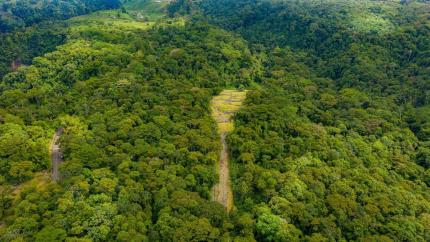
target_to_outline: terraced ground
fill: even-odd
[[[212,117],[216,120],[222,146],[220,154],[219,162],[216,164],[219,176],[219,183],[213,187],[212,195],[212,199],[220,203],[229,211],[233,206],[233,196],[230,179],[229,170],[229,162],[228,147],[226,141],[226,137],[234,128],[234,124],[231,118],[241,107],[246,97],[246,91],[230,90],[224,90],[217,96],[212,99],[211,105]]]

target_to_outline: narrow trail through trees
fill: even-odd
[[[51,141],[50,149],[52,166],[52,172],[51,176],[53,181],[58,181],[60,176],[59,171],[59,166],[60,164],[63,160],[63,156],[60,149],[59,140],[63,132],[63,128],[59,128],[54,135]]]
[[[216,120],[220,137],[222,148],[220,154],[220,158],[217,167],[219,174],[219,183],[214,186],[212,192],[212,200],[220,203],[229,211],[233,206],[233,193],[231,187],[229,171],[229,157],[228,146],[226,142],[227,134],[233,130],[234,126],[231,117],[234,113],[238,111],[246,97],[246,91],[228,90],[224,90],[219,95],[214,97],[211,103],[212,116]]]

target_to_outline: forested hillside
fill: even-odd
[[[0,15],[0,32],[5,32],[26,26],[30,26],[37,23],[48,20],[57,20],[66,19],[74,16],[86,14],[101,9],[107,9],[118,8],[121,2],[118,0],[75,0],[71,1],[65,0],[45,0],[41,1],[27,0],[2,0],[0,3],[1,4]]]
[[[233,237],[233,224],[221,205],[210,201],[210,190],[216,181],[214,165],[219,147],[215,121],[210,118],[209,103],[212,95],[225,86],[248,85],[258,64],[243,41],[222,30],[200,22],[186,22],[181,18],[154,23],[137,21],[127,14],[114,15],[110,12],[99,12],[92,15],[71,19],[67,43],[51,53],[34,59],[32,65],[7,75],[1,84],[1,183],[1,215],[6,226],[0,228],[1,240],[60,241],[67,237],[72,241],[82,238],[92,241],[118,240],[123,241],[216,240],[222,237]],[[60,170],[62,181],[57,184],[44,181],[42,172],[49,170],[48,142],[55,129],[60,126],[64,127],[64,134],[61,139],[65,162]]]
[[[58,1],[50,0],[39,1],[29,0],[1,0],[0,5],[0,78],[12,70],[16,70],[19,66],[30,64],[33,58],[44,54],[54,50],[56,46],[64,43],[67,29],[65,25],[61,20],[103,9],[108,9],[117,8],[121,5],[119,0],[82,0],[66,1],[62,0]]]
[[[14,27],[4,29],[2,52],[13,49],[22,55],[0,55],[6,62],[18,57],[27,65],[10,72],[8,64],[1,70],[0,95],[0,241],[347,241],[430,241],[430,4],[424,1],[334,0],[200,0],[155,1],[149,0],[108,1],[24,1],[24,8],[16,1],[0,1],[2,19],[7,17]],[[235,109],[229,132],[223,132],[211,112],[210,100],[224,89],[247,90],[245,101]],[[216,168],[221,152],[229,152],[230,181],[223,181],[232,187],[234,201],[227,210],[212,197],[214,186],[220,182]],[[50,141],[57,128],[65,129],[58,142],[64,156],[58,183],[51,179]],[[56,14],[48,17],[43,14],[54,6]],[[227,143],[220,142],[219,133],[226,137]]]
[[[184,1],[169,8],[171,16],[178,14],[193,14],[196,19],[205,18],[211,23],[239,34],[249,42],[250,48],[264,65],[264,75],[255,80],[263,87],[249,93],[246,107],[235,116],[237,130],[228,138],[236,161],[233,176],[235,203],[241,211],[249,211],[255,220],[255,234],[257,240],[282,241],[304,240],[319,241],[359,240],[364,241],[429,241],[429,221],[430,151],[429,140],[430,40],[429,24],[430,8],[429,3],[414,1],[266,1],[222,1],[208,0],[195,3]]]

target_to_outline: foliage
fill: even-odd
[[[265,67],[265,74],[258,78],[261,88],[250,92],[244,107],[235,117],[235,131],[229,138],[232,155],[236,162],[233,169],[235,203],[240,211],[248,211],[256,216],[255,235],[259,240],[281,241],[304,240],[332,241],[345,240],[403,240],[428,241],[428,226],[423,219],[429,212],[428,186],[426,182],[428,170],[427,103],[428,77],[428,64],[423,58],[429,50],[428,39],[428,4],[414,2],[403,5],[395,2],[369,1],[229,1],[206,1],[197,2],[182,1],[180,7],[173,5],[171,14],[200,12],[193,17],[200,20],[202,15],[211,23],[236,32],[249,41],[252,48]],[[287,239],[280,239],[283,222],[302,232]],[[266,205],[265,213],[261,214],[261,204]]]
[[[41,43],[51,36],[53,41],[34,53],[50,52],[33,59],[32,63],[4,76],[0,84],[0,241],[7,241],[363,241],[430,241],[430,187],[429,52],[428,3],[422,1],[336,0],[324,1],[226,0],[178,1],[166,6],[168,17],[162,18],[159,11],[154,19],[141,19],[131,6],[153,7],[154,2],[129,2],[124,9],[97,12],[68,20],[64,28],[30,27],[21,34],[9,32],[3,40],[21,50],[27,41]],[[234,116],[234,129],[227,138],[232,160],[231,171],[235,206],[228,214],[221,205],[211,201],[211,189],[218,181],[214,165],[219,158],[220,145],[216,122],[211,116],[210,101],[224,89],[235,87],[249,90],[241,108]],[[57,127],[65,127],[59,143],[65,156],[61,168],[62,182],[53,183],[39,178],[42,171],[49,170],[49,141]],[[17,58],[6,47],[7,58]],[[24,55],[29,60],[34,55]]]
[[[224,31],[202,22],[163,21],[152,27],[123,14],[120,19],[105,12],[71,20],[67,43],[42,57],[35,58],[32,65],[5,76],[1,85],[1,108],[8,117],[0,127],[28,128],[33,126],[49,128],[41,137],[45,145],[37,148],[36,152],[47,152],[47,141],[57,126],[65,127],[60,141],[65,160],[60,170],[63,179],[61,184],[49,184],[43,190],[32,187],[24,189],[17,200],[5,207],[7,226],[1,238],[6,241],[17,239],[31,240],[50,239],[54,240],[84,238],[94,241],[121,240],[204,241],[217,239],[235,232],[222,206],[209,200],[212,186],[217,182],[214,167],[219,148],[215,122],[211,119],[209,105],[212,96],[222,88],[229,86],[249,85],[252,77],[241,74],[246,70],[252,76],[257,64],[243,41]],[[6,173],[8,181],[19,183],[31,176],[37,161],[30,151],[18,152],[12,149],[10,155],[26,155],[15,160],[5,157],[5,167],[13,167],[12,172]],[[233,56],[223,53],[224,48],[239,54]],[[5,142],[12,147],[18,142]],[[115,24],[105,23],[108,18]],[[44,162],[49,157],[44,153]],[[120,29],[117,25],[128,26]]]
[[[66,35],[67,28],[61,20],[67,19],[75,16],[85,14],[102,9],[108,9],[117,8],[120,4],[119,0],[92,0],[58,1],[48,0],[44,1],[24,0],[6,0],[0,2],[0,44],[2,47],[0,51],[0,78],[12,70],[13,71],[22,65],[30,65],[33,58],[55,50],[55,47],[64,43]]]
[[[56,1],[51,0],[45,1],[19,0],[6,0],[1,2],[0,17],[0,32],[4,32],[12,30],[15,28],[23,26],[30,26],[36,23],[48,20],[55,20],[66,19],[75,16],[84,14],[102,9],[110,9],[120,7],[120,0],[86,0],[66,1],[62,0]]]

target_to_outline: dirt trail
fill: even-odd
[[[229,211],[233,204],[233,198],[230,181],[229,171],[228,150],[225,138],[226,138],[226,133],[221,135],[222,149],[220,154],[219,167],[219,183],[214,186],[213,191],[213,200],[218,202],[228,209]]]
[[[60,164],[63,160],[63,156],[60,149],[59,139],[63,132],[63,128],[59,128],[54,135],[51,141],[51,145],[50,149],[51,151],[52,171],[52,180],[54,181],[58,181],[60,177],[59,170],[59,166]]]
[[[220,158],[218,166],[219,176],[219,183],[213,187],[212,195],[212,199],[220,203],[229,211],[233,206],[233,193],[231,188],[229,170],[229,157],[228,146],[226,142],[227,134],[233,130],[234,128],[231,116],[240,109],[242,103],[246,97],[246,91],[225,90],[215,97],[214,97],[211,103],[213,117],[217,122],[222,148],[220,154]]]

